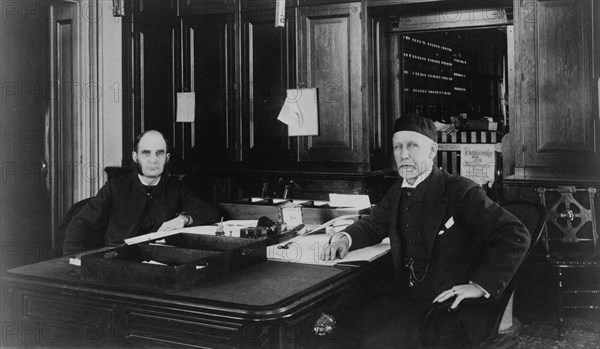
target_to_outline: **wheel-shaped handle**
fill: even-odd
[[[313,329],[315,333],[316,334],[320,336],[325,336],[323,335],[331,334],[335,328],[336,324],[336,321],[334,317],[330,315],[323,313],[316,322]]]
[[[573,221],[575,215],[574,214],[572,210],[567,210],[559,214],[559,217],[565,219],[569,221]]]

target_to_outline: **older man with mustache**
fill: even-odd
[[[463,299],[500,296],[524,257],[530,243],[530,235],[520,221],[487,197],[481,186],[466,178],[450,174],[433,166],[438,147],[436,141],[437,131],[434,122],[413,113],[396,120],[392,139],[395,159],[401,178],[372,210],[371,215],[359,221],[333,236],[330,242],[321,252],[320,258],[326,260],[343,259],[348,251],[376,244],[390,236],[392,257],[399,286],[392,295],[375,300],[359,322],[362,346],[366,348],[411,348],[419,346],[419,321],[424,310],[433,302],[440,302],[453,298],[452,308],[456,308]],[[475,317],[472,322],[477,325]]]

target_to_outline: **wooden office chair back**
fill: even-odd
[[[452,347],[461,348],[473,346],[492,347],[503,340],[497,336],[508,303],[512,296],[521,270],[533,248],[540,238],[546,219],[546,210],[540,203],[520,200],[506,202],[501,206],[522,222],[531,234],[531,242],[527,253],[502,295],[495,299],[487,299],[483,298],[463,300],[456,310],[450,310],[450,306],[455,299],[450,299],[442,303],[433,303],[425,313],[420,328],[421,344],[426,347]],[[473,323],[477,325],[474,329]]]
[[[71,253],[63,248],[65,247],[63,246],[67,227],[74,216],[86,205],[90,198],[87,198],[77,202],[70,207],[58,228],[57,241],[57,249],[62,250],[62,254],[66,255]]]
[[[547,261],[556,271],[556,299],[555,304],[556,310],[557,338],[562,337],[563,315],[563,309],[600,309],[600,249],[598,245],[598,238],[595,205],[596,188],[577,189],[573,186],[560,186],[556,188],[537,188],[541,203],[547,208],[547,222],[543,238]]]
[[[556,188],[537,188],[541,203],[547,208],[547,222],[544,232],[543,239],[547,259],[567,260],[572,259],[576,260],[586,256],[599,256],[598,236],[594,200],[596,193],[596,188],[578,189],[573,186],[560,186]]]

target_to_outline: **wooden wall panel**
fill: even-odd
[[[242,161],[261,162],[277,162],[294,160],[286,125],[277,119],[282,106],[286,97],[286,89],[293,87],[292,82],[294,78],[293,59],[295,42],[294,37],[294,23],[293,16],[286,16],[286,24],[284,28],[274,27],[273,20],[275,13],[274,9],[269,11],[242,13],[242,52],[241,56],[242,72]]]
[[[598,26],[594,24],[597,7],[592,0],[579,0],[575,1],[555,0],[545,1],[525,0],[516,8],[517,14],[515,21],[515,67],[516,73],[515,114],[511,114],[513,129],[517,134],[516,153],[515,173],[520,176],[534,169],[549,169],[584,174],[589,170],[598,172],[600,160],[598,150],[599,134],[597,96],[594,63],[598,58],[592,50],[598,44]]]
[[[348,29],[349,17],[340,18],[309,19],[309,47],[308,82],[309,86],[319,86],[319,112],[324,115],[336,115],[340,118],[329,118],[323,117],[320,124],[320,133],[323,137],[314,139],[311,147],[330,147],[351,148],[351,122],[349,93],[350,89],[349,82],[350,68],[349,63],[350,45]]]
[[[319,135],[300,139],[300,161],[357,162],[366,162],[368,158],[368,138],[363,131],[362,104],[362,44],[360,14],[360,4],[354,3],[343,5],[317,6],[298,9],[299,33],[299,83],[309,87],[316,87],[318,91],[319,119]]]
[[[593,125],[591,110],[591,52],[592,46],[590,25],[591,19],[589,15],[591,7],[589,2],[562,2],[540,2],[538,17],[539,21],[537,50],[539,62],[538,74],[539,78],[539,110],[537,122],[538,130],[538,151],[573,151],[580,150],[594,152]]]
[[[188,43],[193,51],[193,67],[191,72],[193,79],[193,88],[196,95],[196,108],[194,138],[194,146],[189,157],[185,160],[195,159],[217,163],[234,161],[236,157],[236,112],[235,35],[235,17],[231,14],[192,16],[183,19],[193,33],[190,37],[192,42]]]

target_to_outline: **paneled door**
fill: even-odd
[[[292,87],[295,73],[293,62],[293,57],[295,50],[293,16],[286,16],[285,27],[274,27],[273,20],[275,13],[275,8],[263,11],[242,13],[242,111],[242,161],[249,162],[277,162],[295,160],[291,148],[291,142],[288,137],[287,126],[277,119],[278,115],[286,97],[286,89]]]
[[[600,20],[600,2],[589,0],[568,1],[564,0],[540,1],[529,0],[515,8],[518,12],[515,21],[516,36],[515,47],[517,113],[515,122],[522,147],[521,156],[516,159],[516,167],[534,167],[557,168],[580,172],[583,168],[599,170],[599,142],[598,81],[600,77]]]
[[[367,163],[369,154],[368,150],[369,138],[363,118],[362,67],[361,4],[357,3],[339,4],[299,7],[297,11],[298,67],[298,85],[318,89],[319,136],[299,137],[299,162],[334,162]]]
[[[183,85],[189,84],[189,90],[195,92],[195,102],[196,108],[195,121],[193,125],[193,133],[185,138],[190,141],[184,146],[189,149],[186,153],[186,160],[195,160],[201,163],[232,163],[237,157],[236,138],[237,140],[236,97],[237,91],[235,63],[236,47],[235,16],[231,13],[217,14],[204,14],[198,15],[192,13],[183,17],[182,23],[184,43],[184,62],[189,61],[189,66],[183,70],[183,77],[189,76],[190,80]]]
[[[52,16],[49,25],[50,38],[49,47],[50,64],[49,75],[49,88],[50,96],[46,123],[48,127],[46,131],[46,157],[50,162],[49,175],[49,187],[52,199],[51,203],[52,215],[52,245],[62,245],[64,237],[59,235],[58,226],[69,209],[79,196],[78,189],[79,174],[83,172],[85,164],[80,162],[83,146],[79,141],[80,120],[78,116],[81,100],[87,87],[83,86],[79,71],[78,56],[78,22],[81,18],[79,5],[69,1],[57,1],[50,7]],[[60,249],[61,246],[54,246]]]
[[[80,155],[78,112],[83,91],[88,87],[81,83],[78,67],[79,22],[82,18],[79,4],[72,1],[56,1],[52,2],[2,2],[3,17],[0,33],[2,99],[0,125],[2,175],[0,189],[0,231],[2,251],[2,270],[51,258],[60,250],[62,238],[57,232],[57,228],[66,212],[79,195],[78,191],[82,170]]]

